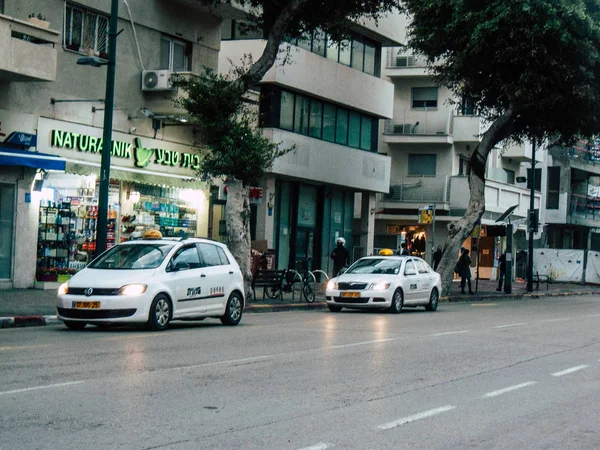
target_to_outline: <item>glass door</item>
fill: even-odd
[[[13,235],[14,213],[14,200],[15,190],[13,185],[3,184],[0,183],[0,279],[10,279],[12,274],[12,255]]]

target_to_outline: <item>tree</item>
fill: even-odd
[[[600,128],[600,1],[590,0],[405,0],[402,5],[412,21],[408,31],[409,46],[427,58],[431,72],[438,84],[448,86],[458,98],[469,98],[490,126],[470,155],[471,171],[469,176],[470,202],[464,217],[448,225],[448,235],[439,269],[443,282],[444,294],[448,294],[458,250],[485,211],[484,186],[485,169],[490,151],[502,141],[550,141],[568,143],[578,136],[593,136]]]
[[[247,297],[250,292],[250,209],[248,191],[251,184],[259,181],[270,169],[274,160],[289,150],[281,148],[264,137],[257,126],[256,113],[250,104],[251,90],[259,90],[258,84],[280,55],[281,44],[288,38],[302,38],[319,29],[336,39],[346,36],[354,22],[367,18],[376,20],[383,15],[399,8],[400,0],[341,0],[334,2],[325,2],[313,0],[240,0],[233,3],[241,10],[247,11],[243,24],[246,31],[261,31],[266,40],[266,47],[257,62],[247,60],[241,63],[231,76],[221,76],[208,69],[199,77],[176,79],[176,85],[189,95],[177,100],[178,104],[187,110],[200,132],[200,139],[203,145],[200,176],[206,179],[221,177],[226,179],[228,196],[226,208],[226,221],[228,245],[239,264],[245,277]],[[231,0],[198,0],[214,9],[223,4],[232,4]]]

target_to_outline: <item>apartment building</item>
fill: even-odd
[[[106,63],[111,0],[5,0],[0,3],[0,287],[7,288],[47,287],[85,266],[94,253],[100,158],[107,68],[77,65],[81,57],[96,57],[100,63]],[[184,113],[173,108],[172,98],[175,94],[168,81],[172,72],[198,73],[206,66],[217,69],[222,18],[210,13],[191,0],[125,0],[120,2],[116,70],[115,100],[109,205],[109,246],[149,228],[159,228],[165,236],[208,235],[219,237],[222,205],[213,205],[206,185],[194,179],[199,162],[198,155],[192,147],[194,138]]]
[[[381,76],[381,61],[386,46],[398,45],[401,40],[395,16],[381,19],[377,27],[373,22],[357,23],[353,28],[351,37],[343,42],[337,42],[318,32],[302,40],[286,43],[282,50],[291,57],[284,65],[280,59],[267,73],[260,84],[260,101],[261,125],[265,134],[285,147],[294,147],[293,151],[276,160],[272,171],[262,182],[264,202],[256,206],[253,216],[252,239],[266,241],[268,248],[274,250],[279,268],[293,267],[299,259],[312,258],[312,268],[331,272],[330,254],[338,236],[346,238],[346,246],[355,257],[372,253],[375,229],[376,194],[389,191],[392,157],[382,154],[379,140],[381,119],[392,119],[394,104],[394,84]],[[256,62],[266,44],[262,37],[243,33],[243,23],[238,20],[224,20],[219,67],[220,73],[226,73],[246,55],[251,55]],[[355,208],[355,195],[360,199]]]
[[[463,215],[469,203],[468,175],[470,171],[469,154],[478,143],[486,125],[467,100],[455,99],[447,88],[436,85],[427,71],[425,61],[409,52],[405,47],[388,48],[385,56],[383,75],[394,84],[394,117],[384,123],[382,137],[382,151],[392,158],[390,189],[388,193],[377,195],[374,248],[399,248],[404,241],[413,252],[431,261],[432,248],[445,243],[447,224]],[[471,250],[475,267],[478,263],[480,278],[495,278],[496,261],[505,245],[505,238],[488,235],[487,225],[495,225],[498,218],[510,208],[516,206],[510,218],[515,227],[515,247],[512,253],[520,255],[517,270],[524,270],[523,250],[527,249],[526,219],[530,203],[530,191],[526,183],[518,183],[517,178],[526,177],[532,161],[532,146],[528,143],[497,148],[490,154],[486,171],[485,212],[480,225],[463,245]],[[537,151],[536,157],[538,172],[536,187],[545,186],[547,173],[544,169],[547,152]],[[543,204],[543,194],[539,188],[534,198],[536,210]],[[545,223],[545,213],[541,207],[540,222]],[[541,231],[533,238],[540,240],[542,235]]]

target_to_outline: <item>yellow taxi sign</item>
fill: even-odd
[[[384,248],[384,249],[379,250],[378,255],[383,256],[390,256],[394,255],[394,251],[388,248]]]

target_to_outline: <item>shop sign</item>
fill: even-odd
[[[196,154],[158,148],[145,148],[140,138],[136,137],[133,143],[114,140],[112,143],[111,156],[124,159],[133,159],[136,167],[145,168],[152,161],[156,164],[167,166],[175,166],[197,170],[200,168],[200,157]],[[77,150],[81,152],[100,153],[102,148],[103,138],[96,137],[68,131],[53,129],[51,132],[51,146],[57,148]]]
[[[259,187],[250,187],[249,190],[250,203],[254,204],[258,204],[262,202],[263,194],[263,189]]]
[[[17,145],[25,148],[34,147],[37,145],[37,139],[36,135],[27,133],[19,132],[11,132],[5,141],[5,143]]]

